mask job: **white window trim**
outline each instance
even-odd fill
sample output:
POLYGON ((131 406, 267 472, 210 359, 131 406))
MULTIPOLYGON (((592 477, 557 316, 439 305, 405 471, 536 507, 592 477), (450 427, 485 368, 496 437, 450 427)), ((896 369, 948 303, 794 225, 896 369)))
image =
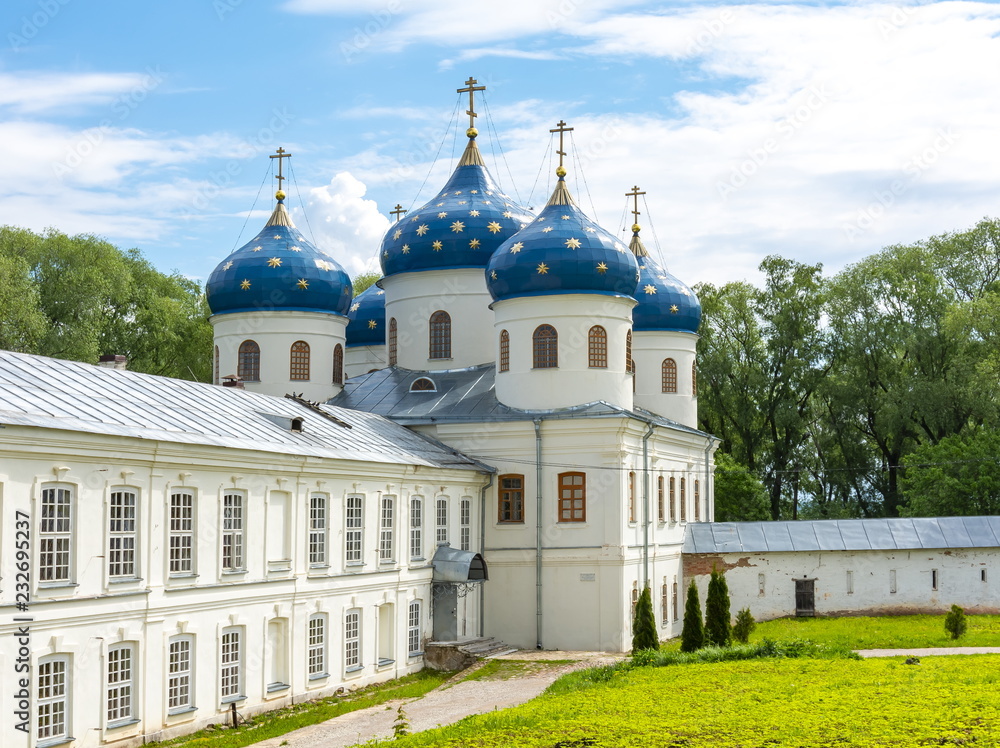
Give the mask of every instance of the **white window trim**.
POLYGON ((37 746, 57 745, 74 740, 70 735, 71 717, 72 676, 73 672, 69 654, 56 654, 39 658, 37 665, 37 674, 34 686, 36 699, 34 708, 35 716, 34 726, 37 746), (62 704, 62 730, 56 733, 41 736, 42 710, 48 708, 50 719, 52 714, 52 707, 62 704), (60 688, 55 684, 49 683, 50 692, 62 691, 56 695, 42 696, 42 679, 45 666, 58 664, 62 665, 62 683, 60 688))
POLYGON ((309 617, 307 623, 307 673, 309 680, 329 678, 329 669, 328 638, 329 624, 328 615, 324 613, 316 613, 309 617), (320 637, 318 641, 314 640, 313 622, 318 622, 320 626, 320 637))
MULTIPOLYGON (((223 573, 242 573, 246 571, 246 554, 247 548, 246 537, 247 495, 245 491, 238 489, 228 489, 223 491, 221 506, 220 523, 222 530, 220 534, 220 567, 223 573), (239 500, 239 514, 238 518, 233 514, 230 518, 226 518, 227 502, 230 498, 239 500), (230 558, 230 562, 227 566, 227 554, 230 558), (231 527, 226 527, 227 523, 231 523, 231 527)), ((237 507, 234 502, 232 506, 237 507)))
POLYGON ((113 728, 136 724, 139 720, 136 715, 137 695, 137 685, 139 681, 136 676, 137 654, 138 648, 134 642, 122 642, 109 647, 107 651, 107 659, 105 665, 105 674, 104 711, 106 718, 106 728, 113 728), (116 655, 120 652, 128 652, 128 663, 127 677, 121 677, 119 667, 119 676, 112 682, 111 666, 114 659, 121 663, 121 657, 116 655), (120 705, 124 695, 128 700, 128 706, 124 710, 120 705), (113 692, 118 704, 113 715, 112 704, 113 692))
MULTIPOLYGON (((169 490, 167 498, 167 512, 166 519, 168 536, 166 550, 167 555, 166 562, 167 573, 170 578, 197 576, 197 565, 196 561, 198 504, 197 496, 194 489, 183 487, 179 487, 169 490), (175 497, 184 497, 190 499, 190 530, 175 529, 173 511, 175 497), (172 557, 173 543, 175 538, 180 539, 189 538, 188 555, 187 561, 189 568, 176 570, 172 568, 174 561, 172 557)), ((183 510, 184 506, 182 502, 179 507, 183 510)), ((184 522, 182 517, 178 522, 184 522)))
POLYGON ((37 556, 38 584, 39 588, 69 586, 75 584, 76 522, 76 507, 77 487, 73 484, 57 482, 42 484, 37 504, 38 530, 37 556), (43 522, 54 518, 43 518, 46 492, 55 491, 55 498, 59 496, 59 491, 66 491, 68 495, 68 529, 62 530, 43 531, 43 522), (47 540, 57 543, 61 540, 65 540, 67 557, 65 576, 53 577, 45 580, 43 573, 47 567, 54 571, 59 566, 42 567, 43 546, 47 540))
POLYGON ((448 542, 448 508, 448 498, 438 496, 435 500, 435 542, 439 544, 448 542))
POLYGON ((168 639, 166 669, 166 688, 165 692, 167 713, 169 715, 180 714, 196 710, 194 701, 195 689, 195 676, 196 654, 194 636, 189 634, 174 635, 168 639), (187 644, 187 669, 174 671, 171 650, 174 644, 187 644), (179 683, 185 678, 187 682, 187 697, 185 702, 171 705, 171 688, 175 680, 179 683))
POLYGON ((471 550, 471 510, 472 502, 471 497, 466 496, 461 498, 460 503, 460 550, 471 550))
POLYGON ((388 564, 395 562, 394 528, 395 520, 395 495, 383 495, 380 500, 379 531, 379 563, 388 564))
POLYGON ((328 494, 314 493, 309 496, 308 519, 309 528, 308 533, 308 551, 309 567, 329 567, 329 512, 330 502, 328 494), (321 502, 321 518, 316 512, 315 502, 321 502))
POLYGON ((353 608, 346 611, 344 621, 344 664, 346 674, 358 672, 364 669, 361 644, 361 623, 362 611, 358 608, 353 608), (352 617, 354 620, 352 633, 352 617))
POLYGON ((410 505, 410 538, 409 551, 411 561, 421 561, 425 560, 423 548, 423 496, 411 496, 410 505))
POLYGON ((245 650, 245 628, 241 626, 222 628, 219 640, 219 685, 220 703, 226 704, 247 699, 244 694, 245 688, 244 656, 245 650), (226 643, 226 638, 235 635, 236 646, 235 659, 231 654, 231 649, 227 654, 226 643), (231 680, 235 675, 235 683, 231 680))
POLYGON ((134 581, 140 579, 139 560, 139 521, 140 493, 138 487, 124 485, 112 487, 108 495, 107 518, 106 570, 110 582, 123 582, 134 581), (116 497, 124 497, 120 509, 120 516, 115 516, 116 497), (131 517, 129 514, 127 497, 131 497, 131 517))
POLYGON ((346 498, 345 505, 344 538, 344 552, 345 564, 349 566, 358 566, 364 564, 364 525, 365 497, 361 494, 349 494, 346 498))
POLYGON ((417 657, 424 654, 421 648, 422 630, 422 606, 420 600, 415 600, 410 602, 408 607, 407 636, 407 643, 408 657, 417 657), (414 617, 417 619, 414 624, 414 617))

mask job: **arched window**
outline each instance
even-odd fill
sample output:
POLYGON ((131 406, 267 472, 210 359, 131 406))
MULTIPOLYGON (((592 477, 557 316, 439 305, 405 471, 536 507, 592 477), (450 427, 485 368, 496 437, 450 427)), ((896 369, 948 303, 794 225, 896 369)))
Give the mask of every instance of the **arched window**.
POLYGON ((657 484, 658 518, 659 523, 663 523, 666 521, 665 510, 665 498, 664 477, 659 475, 657 484))
POLYGON ((676 492, 675 488, 676 486, 675 477, 671 476, 669 479, 669 518, 671 523, 675 523, 677 519, 676 492))
POLYGON ((626 338, 626 372, 630 374, 635 374, 635 369, 632 354, 632 331, 628 330, 626 338))
POLYGON ((217 385, 220 383, 220 353, 219 348, 216 344, 214 348, 213 380, 213 383, 217 385))
POLYGON ((509 334, 507 330, 502 330, 500 335, 499 350, 499 371, 504 372, 509 371, 509 334))
POLYGON ((291 345, 290 354, 290 379, 294 381, 307 381, 310 377, 309 373, 310 367, 310 348, 307 342, 301 341, 297 341, 291 345))
POLYGON ((430 379, 425 377, 421 377, 413 381, 409 389, 410 392, 436 392, 436 384, 430 379))
POLYGON ((696 364, 694 361, 692 364, 692 395, 697 397, 697 373, 696 364))
POLYGON ((680 522, 686 522, 686 479, 682 476, 680 479, 680 522))
POLYGON ((662 393, 677 393, 677 368, 675 360, 671 358, 665 358, 662 363, 662 393))
POLYGON ((537 327, 533 334, 533 368, 558 368, 558 335, 556 329, 550 325, 544 324, 537 327))
POLYGON ((397 366, 397 323, 394 317, 390 318, 388 330, 388 366, 397 366))
POLYGON ((240 379, 246 382, 255 382, 259 381, 260 367, 260 349, 257 343, 252 340, 247 340, 240 344, 238 351, 238 369, 237 373, 240 379))
POLYGON ((607 368, 607 334, 605 330, 602 326, 596 325, 591 327, 588 335, 589 347, 589 368, 607 368))
POLYGON ((700 521, 700 485, 699 480, 695 479, 694 482, 694 494, 693 498, 694 504, 694 519, 696 522, 700 521))
POLYGON ((332 380, 333 384, 339 385, 343 385, 343 373, 344 355, 342 345, 338 343, 335 347, 333 354, 333 371, 332 380))
POLYGON ((630 471, 628 477, 628 510, 629 514, 628 521, 632 523, 636 522, 636 494, 635 490, 636 486, 635 473, 630 471))
POLYGON ((451 317, 447 312, 439 310, 431 315, 429 323, 429 359, 448 359, 452 358, 451 349, 451 317))

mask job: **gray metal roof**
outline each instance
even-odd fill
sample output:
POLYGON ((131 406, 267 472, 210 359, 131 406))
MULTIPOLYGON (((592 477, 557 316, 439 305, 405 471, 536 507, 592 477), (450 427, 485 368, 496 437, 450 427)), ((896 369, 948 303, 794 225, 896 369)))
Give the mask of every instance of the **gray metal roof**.
POLYGON ((1000 546, 1000 516, 981 516, 977 517, 901 518, 767 522, 689 523, 686 527, 684 553, 753 553, 791 551, 829 551, 894 550, 994 547, 1000 546))
POLYGON ((182 443, 238 448, 275 453, 398 464, 490 470, 437 441, 403 427, 375 414, 323 405, 320 409, 350 426, 340 425, 314 410, 292 400, 235 389, 5 351, 0 351, 0 425, 20 425, 182 443), (303 420, 302 434, 290 430, 292 418, 303 420))
POLYGON ((530 411, 511 408, 497 401, 495 390, 495 365, 487 364, 464 369, 433 371, 421 371, 391 367, 348 379, 341 394, 328 402, 339 407, 378 413, 402 424, 413 425, 463 421, 469 422, 523 421, 537 418, 622 417, 637 417, 664 427, 699 434, 704 433, 648 411, 637 408, 631 411, 600 401, 569 408, 530 411), (435 384, 435 391, 410 391, 411 384, 419 378, 428 378, 435 384))
POLYGON ((488 580, 488 570, 481 554, 470 551, 453 548, 447 543, 443 543, 438 546, 432 561, 434 582, 457 582, 484 581, 488 580))

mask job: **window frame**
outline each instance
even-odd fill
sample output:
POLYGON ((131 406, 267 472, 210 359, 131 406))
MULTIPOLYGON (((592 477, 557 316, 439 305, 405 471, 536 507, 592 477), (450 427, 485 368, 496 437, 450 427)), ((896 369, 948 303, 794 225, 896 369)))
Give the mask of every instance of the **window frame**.
POLYGON ((422 608, 420 600, 414 600, 409 603, 408 609, 407 632, 407 645, 408 657, 415 657, 423 655, 424 653, 421 647, 422 633, 422 608))
POLYGON ((451 315, 443 310, 437 310, 429 316, 428 329, 428 360, 447 360, 452 358, 452 322, 451 315))
POLYGON ((138 721, 136 714, 135 686, 138 681, 136 674, 136 656, 137 648, 134 642, 121 642, 108 647, 105 670, 105 690, 104 699, 106 726, 110 728, 131 724, 138 721))
POLYGON ((313 568, 329 567, 329 498, 327 494, 314 492, 309 495, 307 552, 309 566, 313 568))
POLYGON ((632 330, 628 329, 626 336, 626 343, 625 347, 626 357, 626 373, 630 375, 635 375, 635 365, 632 352, 632 330))
POLYGON ((139 490, 131 486, 113 486, 108 494, 106 559, 107 563, 106 569, 109 581, 131 581, 139 578, 139 490))
POLYGON ((677 394, 678 390, 677 383, 677 367, 676 360, 671 357, 666 357, 661 364, 661 392, 664 394, 677 394))
POLYGON ((395 317, 391 317, 388 324, 387 347, 388 366, 392 367, 397 366, 398 356, 398 335, 397 322, 395 317))
POLYGON ((505 474, 498 477, 498 524, 524 524, 524 502, 525 476, 521 474, 505 474), (518 486, 505 486, 505 481, 514 481, 518 481, 518 486))
POLYGON ((669 519, 670 523, 676 523, 678 518, 676 499, 676 477, 671 475, 668 480, 669 490, 669 519))
POLYGON ((239 345, 237 356, 237 374, 240 380, 247 382, 260 382, 260 366, 261 352, 259 344, 254 339, 246 339, 239 345))
POLYGON ((293 342, 289 349, 289 381, 310 381, 311 359, 311 348, 307 341, 301 340, 293 342))
POLYGON ((633 524, 637 523, 636 514, 636 476, 634 471, 630 471, 628 475, 628 523, 633 524))
POLYGON ((608 336, 604 327, 600 325, 593 325, 588 332, 588 368, 601 368, 606 369, 608 366, 608 336))
POLYGON ((558 368, 558 330, 552 325, 545 323, 537 326, 532 335, 532 369, 545 369, 558 368))
POLYGON ((379 503, 380 507, 379 522, 379 563, 386 564, 395 562, 394 534, 395 530, 395 495, 383 495, 379 503))
POLYGON ((241 573, 246 571, 246 540, 245 536, 246 498, 246 492, 241 489, 228 489, 223 491, 220 543, 220 566, 222 573, 241 573))
POLYGON ((75 566, 74 562, 75 548, 76 487, 72 484, 56 483, 42 484, 38 505, 38 587, 71 585, 75 577, 75 566), (59 559, 65 557, 65 564, 59 559))
POLYGON ((360 608, 352 608, 345 611, 344 624, 344 663, 345 673, 351 673, 360 671, 364 669, 361 645, 361 618, 362 612, 360 608))
POLYGON ((680 477, 679 508, 680 509, 679 516, 679 521, 683 523, 687 521, 686 516, 687 511, 686 500, 686 477, 680 477))
POLYGON ((220 703, 227 704, 245 699, 244 688, 244 672, 243 661, 245 648, 244 644, 245 628, 241 626, 224 627, 220 632, 219 647, 219 685, 220 703))
POLYGON ((307 620, 306 644, 307 664, 307 675, 309 680, 316 680, 329 677, 328 658, 328 615, 324 613, 313 613, 307 620))
POLYGON ((700 490, 700 481, 696 477, 693 484, 694 522, 701 522, 700 490))
POLYGON ((196 545, 195 538, 197 530, 197 503, 194 489, 180 487, 170 490, 167 501, 167 528, 168 532, 167 549, 167 571, 169 577, 184 577, 196 575, 195 554, 196 545), (177 499, 188 499, 187 503, 175 503, 177 499))
POLYGON ((498 372, 508 372, 510 367, 510 337, 508 331, 505 329, 500 332, 499 343, 498 368, 498 372))
POLYGON ((691 367, 692 395, 693 397, 697 397, 698 393, 697 382, 697 366, 696 361, 693 361, 691 367))
POLYGON ((166 687, 165 694, 166 698, 167 714, 176 714, 194 710, 195 679, 194 674, 196 659, 194 636, 189 634, 181 634, 169 637, 167 650, 166 687), (187 666, 184 668, 178 667, 176 671, 173 648, 176 645, 186 645, 187 666), (186 696, 183 702, 179 702, 179 697, 172 694, 173 689, 186 688, 186 696))
POLYGON ((586 473, 578 471, 570 471, 558 474, 557 478, 558 492, 558 509, 557 522, 562 523, 586 523, 586 511, 587 507, 586 492, 586 473), (579 491, 582 496, 563 496, 566 490, 574 492, 579 491), (571 483, 566 481, 580 477, 580 483, 571 483), (572 506, 575 501, 581 501, 581 507, 572 506), (580 516, 573 516, 576 512, 580 512, 580 516))
POLYGON ((345 564, 349 566, 363 565, 364 559, 364 510, 365 498, 363 494, 348 494, 345 500, 344 509, 345 514, 344 533, 344 554, 345 564))
POLYGON ((462 497, 460 500, 460 540, 459 544, 460 550, 467 551, 471 548, 471 497, 462 497))
POLYGON ((660 475, 657 478, 657 491, 658 513, 658 523, 663 525, 666 521, 665 485, 664 476, 660 475))
POLYGON ((344 350, 341 344, 337 343, 334 348, 332 360, 332 384, 342 386, 344 383, 344 350))
POLYGON ((449 516, 448 497, 439 496, 435 498, 435 542, 438 544, 449 542, 448 522, 449 516))
POLYGON ((34 685, 35 702, 34 707, 34 727, 36 746, 53 745, 71 741, 70 728, 72 721, 72 668, 69 654, 57 653, 39 658, 36 665, 36 675, 34 685), (61 667, 61 672, 55 672, 57 665, 61 667), (47 719, 47 723, 43 728, 42 719, 47 719), (60 728, 57 732, 53 731, 56 727, 60 728), (43 730, 48 732, 43 735, 43 730))
POLYGON ((411 561, 421 561, 425 559, 423 548, 423 496, 410 496, 410 515, 409 552, 411 561))

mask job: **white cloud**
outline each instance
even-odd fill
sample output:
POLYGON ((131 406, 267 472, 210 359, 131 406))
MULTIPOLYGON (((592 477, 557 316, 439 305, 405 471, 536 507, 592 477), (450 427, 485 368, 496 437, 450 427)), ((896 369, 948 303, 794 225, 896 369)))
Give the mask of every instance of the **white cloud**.
POLYGON ((150 70, 143 73, 46 73, 40 72, 0 73, 0 108, 19 115, 47 112, 104 104, 117 107, 116 111, 127 111, 132 97, 144 96, 164 80, 164 75, 158 70, 150 70))
MULTIPOLYGON (((310 220, 309 225, 315 233, 317 246, 331 252, 341 263, 352 277, 360 273, 378 269, 376 258, 381 241, 390 224, 389 218, 379 212, 378 204, 373 200, 364 198, 367 191, 366 185, 348 172, 339 172, 331 179, 329 184, 311 189, 309 193, 308 208, 310 220)), ((305 223, 296 216, 296 223, 305 223)))

